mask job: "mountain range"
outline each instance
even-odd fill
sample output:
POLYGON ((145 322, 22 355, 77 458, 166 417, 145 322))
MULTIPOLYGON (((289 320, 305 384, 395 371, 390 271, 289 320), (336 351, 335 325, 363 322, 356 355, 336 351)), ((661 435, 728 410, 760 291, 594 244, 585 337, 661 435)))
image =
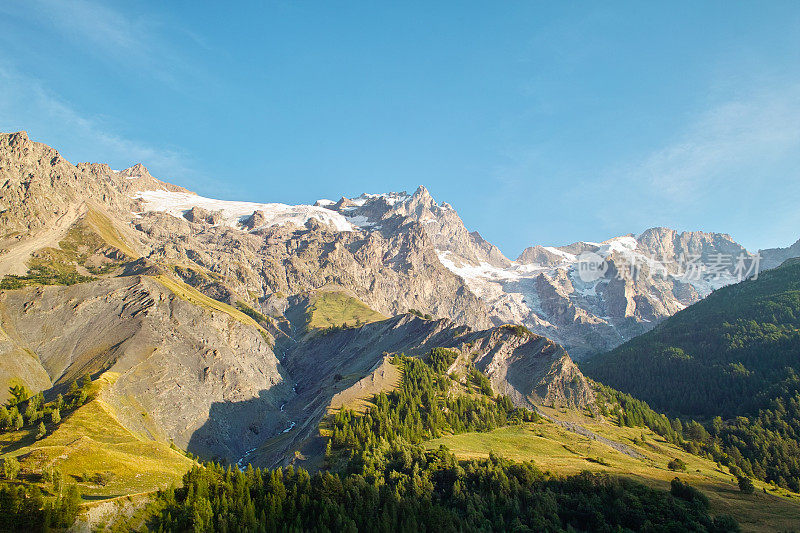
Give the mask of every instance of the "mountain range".
MULTIPOLYGON (((420 353, 435 346, 481 346, 474 363, 491 369, 489 375, 498 388, 514 393, 521 403, 540 402, 586 405, 593 397, 580 373, 562 348, 528 331, 522 337, 493 327, 484 304, 459 277, 441 265, 431 238, 416 219, 399 211, 434 204, 424 189, 398 202, 398 211, 384 211, 380 224, 368 221, 366 213, 378 203, 390 207, 394 196, 339 202, 339 211, 360 207, 358 214, 345 214, 324 206, 293 206, 209 200, 153 178, 141 164, 119 172, 100 164, 70 164, 50 147, 30 141, 23 132, 0 137, 0 165, 3 230, 0 269, 5 290, 0 297, 2 314, 1 373, 6 387, 21 383, 31 391, 60 390, 85 374, 118 374, 106 396, 121 424, 141 435, 170 441, 201 456, 237 461, 247 452, 290 427, 293 445, 312 434, 333 395, 369 374, 388 352, 420 353), (333 312, 333 329, 320 337, 310 325, 312 301, 344 307, 333 312), (366 325, 384 315, 396 318, 366 325), (410 308, 429 319, 407 314, 410 308), (352 376, 340 382, 334 375, 352 376), (369 310, 363 319, 356 311, 369 310)), ((268 464, 288 461, 281 450, 262 460, 268 464)))
MULTIPOLYGON (((761 250, 759 260, 725 233, 679 232, 665 228, 651 228, 639 234, 616 237, 600 243, 580 242, 558 247, 536 245, 525 249, 514 262, 476 232, 469 232, 453 207, 446 203, 438 204, 423 185, 413 193, 363 194, 355 199, 319 200, 312 206, 291 206, 212 200, 185 192, 147 190, 139 194, 145 212, 163 212, 195 220, 193 210, 199 210, 199 221, 266 235, 268 242, 286 238, 278 229, 290 225, 327 227, 341 239, 350 234, 366 235, 368 247, 400 235, 420 235, 406 250, 428 255, 419 262, 423 277, 443 280, 442 265, 459 279, 449 282, 449 292, 455 292, 458 301, 445 300, 430 287, 419 286, 413 296, 398 288, 386 288, 353 280, 313 280, 311 285, 331 282, 346 287, 376 309, 391 314, 405 310, 403 305, 478 327, 516 322, 563 345, 577 360, 605 351, 652 328, 656 323, 704 297, 714 290, 779 264, 784 258, 800 256, 800 240, 789 248, 761 250), (582 254, 596 254, 605 263, 606 273, 600 279, 583 280, 578 273, 582 254), (696 271, 688 273, 683 263, 694 260, 696 271), (744 270, 737 275, 736 262, 743 257, 744 270)), ((397 264, 392 256, 399 244, 391 241, 381 260, 384 265, 397 264)), ((277 281, 260 288, 267 292, 278 287, 277 281)))
MULTIPOLYGON (((606 378, 592 358, 610 350, 622 350, 670 318, 743 279, 772 275, 769 270, 800 254, 800 241, 788 247, 750 253, 726 234, 652 229, 599 242, 579 242, 564 246, 530 246, 512 261, 479 234, 468 230, 452 205, 437 202, 423 185, 413 193, 393 192, 296 205, 215 200, 153 177, 141 163, 120 171, 101 163, 69 163, 54 149, 20 132, 0 135, 0 399, 10 402, 58 402, 69 397, 72 426, 45 428, 45 435, 12 437, 1 444, 21 457, 24 469, 39 476, 47 464, 63 464, 79 479, 87 462, 106 465, 157 457, 143 472, 114 468, 121 494, 152 490, 186 469, 187 456, 236 465, 324 467, 331 459, 331 413, 373 406, 407 379, 400 354, 438 363, 435 383, 447 382, 469 400, 502 402, 502 417, 535 410, 555 428, 548 436, 573 455, 575 438, 605 444, 619 457, 652 462, 667 453, 682 454, 676 447, 642 450, 592 422, 606 413, 607 394, 598 398, 598 385, 585 377, 574 360, 606 378), (69 433, 80 420, 109 429, 69 433)), ((480 406, 463 427, 479 427, 480 415, 494 422, 499 415, 480 406)), ((426 388, 425 401, 448 402, 448 393, 434 399, 426 388)), ((720 481, 704 462, 697 471, 720 481)), ((636 387, 609 379, 625 393, 636 387)), ((36 409, 21 422, 36 424, 36 409)))
POLYGON ((660 411, 703 420, 715 419, 709 427, 717 438, 717 448, 710 450, 719 457, 728 456, 748 474, 800 491, 800 311, 800 259, 788 259, 779 266, 763 272, 760 277, 720 289, 705 299, 667 319, 651 331, 584 363, 581 367, 593 378, 644 400, 660 411))

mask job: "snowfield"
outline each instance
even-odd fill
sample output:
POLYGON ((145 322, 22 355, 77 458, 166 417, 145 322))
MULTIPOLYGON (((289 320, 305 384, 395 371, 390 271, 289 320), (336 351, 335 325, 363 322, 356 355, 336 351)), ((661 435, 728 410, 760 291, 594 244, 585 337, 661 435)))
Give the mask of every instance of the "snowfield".
MULTIPOLYGON (((554 265, 512 262, 508 267, 497 267, 484 262, 474 264, 447 250, 437 250, 440 262, 453 273, 464 279, 471 291, 488 304, 493 321, 498 322, 524 323, 535 331, 559 342, 565 341, 559 328, 551 323, 551 312, 542 309, 542 298, 549 301, 549 309, 553 309, 553 301, 560 307, 568 302, 583 312, 581 320, 593 321, 616 330, 615 318, 609 317, 601 293, 612 280, 612 274, 591 280, 582 280, 578 270, 581 257, 555 247, 544 246, 543 249, 560 258, 559 264, 554 265)), ((702 298, 714 290, 737 281, 731 274, 712 275, 703 266, 696 277, 684 278, 682 273, 676 271, 676 266, 649 256, 633 236, 621 236, 599 243, 585 243, 596 248, 595 255, 607 260, 613 255, 615 263, 626 276, 632 276, 636 269, 645 268, 653 275, 690 284, 702 298)), ((648 282, 638 285, 637 291, 653 300, 659 299, 658 286, 649 287, 648 282)), ((686 306, 675 299, 676 308, 681 309, 686 306)), ((641 322, 650 322, 648 318, 640 317, 641 322)))
MULTIPOLYGON (((696 264, 696 276, 689 277, 676 256, 665 259, 651 257, 647 248, 630 234, 598 242, 575 243, 584 254, 570 253, 571 247, 541 246, 550 256, 543 261, 521 263, 513 261, 497 266, 484 261, 476 262, 449 250, 435 249, 441 264, 464 280, 469 290, 486 303, 491 321, 496 324, 508 323, 523 324, 561 344, 577 343, 574 348, 587 352, 624 341, 626 335, 636 334, 630 319, 646 323, 685 307, 692 299, 703 298, 716 289, 736 281, 729 272, 713 271, 708 265, 696 264), (585 261, 614 263, 614 268, 607 267, 599 278, 586 278, 585 261), (629 299, 628 294, 636 294, 637 300, 629 299)), ((221 215, 219 224, 244 230, 241 224, 256 211, 264 212, 264 227, 292 224, 302 228, 311 218, 342 232, 373 232, 381 229, 383 220, 397 213, 410 216, 428 232, 437 231, 437 223, 445 221, 440 210, 426 210, 416 205, 406 213, 406 203, 415 197, 404 193, 363 194, 340 204, 329 199, 319 199, 314 206, 217 200, 186 192, 171 192, 162 189, 138 192, 135 197, 142 199, 144 211, 160 211, 180 218, 195 206, 221 215)), ((453 209, 443 203, 441 209, 453 209)))
POLYGON ((321 206, 299 205, 294 206, 280 203, 262 203, 220 200, 203 197, 192 193, 174 192, 163 190, 151 190, 137 193, 134 197, 144 201, 146 211, 155 211, 164 212, 179 218, 194 207, 202 208, 212 212, 221 212, 224 225, 235 227, 240 224, 255 211, 262 211, 265 216, 265 223, 261 228, 292 223, 301 227, 309 220, 313 218, 324 224, 331 224, 339 231, 355 231, 360 228, 341 214, 321 206))

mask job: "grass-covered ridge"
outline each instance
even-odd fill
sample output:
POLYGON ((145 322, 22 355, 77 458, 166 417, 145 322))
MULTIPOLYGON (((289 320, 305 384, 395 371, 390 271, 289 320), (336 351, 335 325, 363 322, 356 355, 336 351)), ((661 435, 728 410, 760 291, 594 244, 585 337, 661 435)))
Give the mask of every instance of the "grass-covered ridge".
POLYGON ((448 358, 449 350, 434 349, 429 356, 430 364, 416 357, 396 356, 394 364, 400 367, 402 374, 400 386, 391 392, 378 394, 371 401, 372 406, 361 415, 344 408, 333 416, 329 453, 336 453, 341 450, 356 454, 397 440, 415 444, 449 433, 459 433, 467 431, 486 431, 509 424, 517 424, 538 418, 535 413, 515 407, 507 396, 495 396, 469 381, 461 383, 444 372, 452 361, 448 358))
POLYGON ((272 343, 270 334, 251 315, 229 305, 209 297, 193 287, 181 281, 169 276, 161 274, 162 275, 148 276, 161 284, 178 297, 196 306, 212 311, 216 311, 224 313, 244 324, 255 327, 268 342, 272 343))
POLYGON ((705 427, 695 430, 691 440, 697 442, 698 451, 710 454, 725 464, 733 464, 745 475, 773 482, 800 492, 800 357, 800 260, 790 260, 778 268, 760 273, 758 280, 749 280, 717 290, 706 298, 671 317, 651 331, 624 344, 611 352, 597 356, 581 365, 586 374, 606 384, 644 400, 658 410, 685 417, 705 420, 705 427))
POLYGON ((386 319, 387 317, 375 311, 358 299, 343 292, 322 290, 311 295, 306 312, 306 329, 311 330, 345 327, 353 327, 386 319))
POLYGON ((103 242, 117 249, 129 259, 138 259, 140 256, 127 242, 122 233, 104 213, 95 209, 89 209, 84 219, 84 223, 88 226, 93 229, 103 242))
POLYGON ((7 275, 0 282, 0 289, 15 289, 31 285, 70 285, 91 281, 120 265, 124 260, 137 258, 138 254, 127 244, 122 234, 105 214, 95 209, 89 209, 84 217, 71 226, 57 247, 49 247, 38 250, 28 262, 28 273, 24 275, 7 275))
MULTIPOLYGON (((515 431, 537 419, 532 413, 515 409, 507 398, 482 393, 468 378, 462 382, 443 373, 452 361, 452 354, 441 350, 429 354, 428 361, 399 355, 394 362, 404 370, 399 389, 376 395, 364 414, 343 409, 333 417, 327 457, 331 470, 312 475, 301 469, 258 470, 250 467, 244 472, 212 464, 185 475, 182 489, 164 491, 149 507, 149 528, 168 531, 202 530, 329 531, 619 531, 656 530, 736 531, 738 526, 729 516, 711 517, 706 497, 689 485, 676 481, 671 492, 654 489, 634 481, 586 471, 567 478, 545 474, 526 458, 514 463, 491 453, 487 457, 460 460, 443 446, 425 448, 418 444, 432 437, 455 438, 493 433, 462 433, 466 431, 515 431)), ((592 466, 605 463, 596 457, 592 466)))
POLYGON ((739 490, 736 478, 711 460, 693 455, 679 446, 670 443, 647 428, 619 427, 602 420, 577 416, 569 419, 600 435, 624 444, 633 449, 639 456, 633 457, 595 440, 578 435, 557 424, 544 420, 494 429, 489 432, 471 432, 445 436, 423 443, 427 450, 436 450, 443 444, 461 460, 484 460, 493 454, 516 462, 533 461, 543 471, 562 476, 572 476, 586 471, 631 479, 661 491, 670 490, 670 481, 676 477, 700 490, 708 497, 712 514, 731 514, 749 531, 771 532, 792 529, 800 520, 800 497, 756 480, 755 494, 744 494, 739 490), (669 469, 668 463, 677 457, 687 464, 686 472, 676 472, 669 469))
POLYGON ((236 309, 237 309, 248 316, 261 325, 266 325, 271 323, 271 319, 260 312, 241 301, 236 301, 236 309))
POLYGON ((35 423, 18 430, 5 431, 0 437, 0 453, 4 459, 11 457, 18 459, 21 469, 17 478, 40 488, 46 495, 52 493, 52 477, 54 472, 59 472, 65 483, 74 483, 85 499, 101 499, 156 490, 178 481, 194 462, 178 451, 171 448, 169 443, 157 441, 132 433, 118 419, 113 408, 104 398, 104 391, 111 386, 117 377, 114 373, 106 373, 92 384, 85 403, 73 410, 65 409, 59 423, 53 423, 48 415, 42 420, 46 429, 45 435, 40 437, 35 423))

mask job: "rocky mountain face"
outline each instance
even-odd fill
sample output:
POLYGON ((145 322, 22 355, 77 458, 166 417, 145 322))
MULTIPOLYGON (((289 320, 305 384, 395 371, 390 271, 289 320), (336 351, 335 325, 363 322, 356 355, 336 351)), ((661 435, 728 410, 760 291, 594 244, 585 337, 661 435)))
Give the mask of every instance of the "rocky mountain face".
MULTIPOLYGON (((422 356, 433 347, 453 348, 460 354, 454 371, 473 365, 488 376, 494 389, 524 406, 551 405, 584 408, 594 403, 590 388, 566 351, 582 357, 617 345, 737 277, 731 264, 709 268, 722 257, 751 257, 726 234, 680 233, 660 228, 599 243, 582 242, 562 247, 531 247, 513 262, 475 232, 470 233, 452 206, 437 203, 424 187, 410 193, 371 194, 307 205, 221 201, 203 197, 155 178, 140 164, 118 172, 103 164, 70 164, 54 150, 19 133, 0 136, 0 390, 20 381, 31 389, 57 391, 84 373, 114 372, 118 377, 106 395, 122 424, 144 438, 167 439, 201 456, 273 464, 286 463, 299 448, 320 455, 315 430, 333 401, 388 379, 386 354, 402 352, 422 356), (309 332, 300 317, 309 294, 340 290, 390 318, 358 327, 309 332), (410 308, 435 318, 428 320, 405 314, 410 308), (502 326, 507 323, 523 324, 534 332, 502 326)), ((793 253, 792 249, 768 252, 771 262, 793 253)))
POLYGON ((472 260, 507 267, 512 263, 478 235, 469 233, 452 207, 437 204, 423 187, 413 194, 379 195, 299 206, 217 201, 155 179, 141 164, 117 172, 102 164, 70 164, 53 149, 17 133, 0 137, 0 391, 13 382, 54 395, 85 374, 113 373, 115 378, 103 396, 121 424, 140 437, 168 441, 204 457, 275 464, 290 460, 294 450, 312 436, 334 395, 369 377, 389 353, 403 352, 420 355, 437 346, 459 349, 461 364, 484 368, 496 389, 511 394, 520 405, 548 404, 582 407, 593 401, 590 389, 563 349, 542 338, 491 327, 489 309, 460 276, 441 264, 440 252, 445 247, 472 260), (357 327, 308 332, 297 318, 309 293, 340 289, 391 319, 357 327), (411 308, 440 319, 425 320, 404 313, 411 308))
POLYGON ((121 276, 68 286, 29 287, 0 292, 0 309, 4 339, 0 346, 4 374, 23 377, 32 390, 45 390, 53 386, 63 392, 69 383, 87 373, 95 375, 108 371, 120 374, 108 395, 121 422, 132 431, 150 438, 171 439, 184 449, 192 439, 194 451, 209 456, 243 452, 247 445, 255 443, 259 433, 269 433, 279 422, 269 415, 292 392, 285 379, 285 374, 273 351, 274 340, 268 335, 261 335, 251 319, 241 314, 210 309, 182 298, 155 278, 146 276, 121 276), (209 425, 209 413, 213 404, 244 401, 249 407, 230 416, 217 416, 209 425), (19 361, 29 367, 27 373, 5 363, 19 361))
POLYGON ((800 239, 790 246, 785 248, 776 248, 760 250, 758 251, 761 256, 761 263, 762 269, 769 269, 776 268, 789 259, 800 257, 800 239))
POLYGON ((304 455, 318 455, 325 444, 317 440, 317 426, 331 405, 337 405, 337 398, 350 395, 366 399, 379 390, 365 387, 364 382, 374 384, 378 379, 376 374, 385 372, 385 357, 389 352, 424 357, 434 347, 452 348, 459 354, 449 371, 463 380, 467 379, 468 369, 472 364, 488 376, 495 391, 507 395, 519 406, 535 409, 536 405, 576 408, 592 407, 595 401, 594 394, 584 377, 563 349, 548 339, 521 330, 499 327, 477 331, 448 319, 425 320, 409 313, 356 328, 338 330, 310 336, 288 347, 283 362, 286 372, 294 378, 294 397, 281 407, 281 413, 289 418, 287 429, 291 428, 281 441, 271 443, 246 458, 270 465, 280 464, 292 449, 302 449, 304 455))
POLYGON ((666 228, 651 228, 638 236, 630 235, 611 239, 602 243, 582 242, 560 247, 535 246, 524 250, 512 266, 502 269, 467 264, 462 260, 443 253, 442 261, 454 271, 461 273, 475 293, 491 304, 494 322, 523 323, 536 332, 563 344, 574 357, 583 358, 611 348, 650 329, 661 320, 706 296, 713 290, 752 274, 751 268, 756 266, 751 255, 727 235, 697 232, 680 233, 666 228), (743 268, 737 272, 737 263, 741 259, 743 268))
POLYGON ((798 245, 789 248, 763 251, 761 262, 725 233, 679 232, 665 228, 651 228, 641 234, 618 237, 601 243, 581 242, 559 247, 535 246, 525 249, 515 261, 510 260, 477 233, 468 231, 455 210, 448 203, 438 204, 423 186, 413 193, 364 194, 356 199, 322 200, 317 205, 338 213, 366 229, 381 230, 399 216, 418 222, 431 241, 441 263, 464 280, 470 291, 479 297, 486 306, 489 318, 494 325, 510 323, 523 324, 536 333, 561 343, 573 357, 580 359, 605 351, 649 330, 658 322, 706 296, 713 290, 751 276, 759 270, 777 265, 779 260, 800 255, 798 245))

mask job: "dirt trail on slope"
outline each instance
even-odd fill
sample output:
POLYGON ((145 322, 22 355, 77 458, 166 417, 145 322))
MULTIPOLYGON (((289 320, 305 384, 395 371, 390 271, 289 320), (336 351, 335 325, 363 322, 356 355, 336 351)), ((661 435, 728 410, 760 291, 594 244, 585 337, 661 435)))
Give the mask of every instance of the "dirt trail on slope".
POLYGON ((600 435, 592 431, 577 423, 561 420, 550 415, 543 413, 541 410, 537 410, 539 415, 569 431, 596 441, 604 444, 624 454, 636 459, 644 459, 643 455, 635 449, 627 444, 621 443, 600 435))
POLYGON ((69 210, 55 221, 52 226, 43 232, 27 238, 20 242, 13 244, 0 255, 0 277, 11 274, 18 275, 25 275, 28 271, 27 263, 33 252, 46 247, 58 247, 58 243, 64 238, 71 225, 87 211, 84 203, 79 206, 70 206, 69 210))
POLYGON ((634 448, 628 445, 608 438, 598 434, 577 423, 560 419, 553 415, 545 412, 516 391, 511 391, 509 395, 516 405, 521 405, 529 409, 536 411, 539 415, 548 420, 569 431, 607 445, 613 449, 638 460, 645 457, 634 448))

